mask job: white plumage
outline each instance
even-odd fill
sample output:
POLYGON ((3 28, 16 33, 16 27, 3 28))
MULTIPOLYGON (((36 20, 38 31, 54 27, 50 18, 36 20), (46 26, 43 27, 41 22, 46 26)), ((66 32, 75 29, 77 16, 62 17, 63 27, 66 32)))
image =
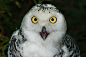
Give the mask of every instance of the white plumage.
POLYGON ((21 25, 20 29, 14 32, 10 40, 8 50, 8 57, 80 57, 80 52, 78 47, 75 42, 73 38, 67 34, 66 33, 67 28, 66 25, 67 27, 66 22, 64 16, 63 17, 62 12, 61 14, 57 8, 56 10, 56 7, 50 4, 38 4, 33 7, 32 8, 24 17, 22 22, 21 25))

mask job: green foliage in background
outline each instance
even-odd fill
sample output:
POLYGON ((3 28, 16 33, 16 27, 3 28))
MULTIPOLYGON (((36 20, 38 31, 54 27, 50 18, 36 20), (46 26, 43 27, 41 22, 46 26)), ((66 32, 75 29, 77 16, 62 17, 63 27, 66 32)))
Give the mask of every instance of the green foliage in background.
MULTIPOLYGON (((28 7, 30 10, 29 4, 35 5, 36 4, 42 4, 43 2, 44 1, 48 1, 52 2, 55 6, 56 5, 57 8, 63 13, 65 17, 68 21, 68 29, 70 29, 69 34, 70 34, 74 37, 77 42, 82 41, 84 40, 81 40, 86 38, 85 34, 86 36, 86 27, 84 27, 86 23, 85 20, 86 22, 86 15, 85 17, 86 13, 86 0, 78 0, 74 1, 70 0, 72 1, 67 0, 63 1, 59 1, 55 0, 56 1, 51 0, 30 0, 32 1, 27 0, 23 1, 25 0, 7 0, 3 1, 5 0, 0 0, 0 26, 1 26, 3 27, 5 32, 4 35, 10 37, 15 30, 19 29, 19 28, 21 24, 22 18, 28 10, 28 7), (19 13, 21 13, 21 15, 20 17, 19 13), (24 11, 25 9, 25 12, 22 11, 24 11), (22 13, 20 12, 24 12, 22 13)), ((0 48, 1 52, 2 50, 2 56, 5 57, 7 56, 6 52, 4 51, 6 51, 8 47, 8 43, 10 38, 8 39, 0 38, 0 43, 1 41, 3 46, 1 47, 0 48)), ((86 46, 84 47, 80 47, 82 57, 86 56, 86 46)), ((84 44, 83 42, 82 44, 84 44)))
POLYGON ((5 51, 8 47, 8 44, 9 40, 7 39, 0 38, 0 42, 1 41, 3 46, 1 47, 0 48, 2 50, 2 54, 0 54, 4 57, 6 57, 5 51))

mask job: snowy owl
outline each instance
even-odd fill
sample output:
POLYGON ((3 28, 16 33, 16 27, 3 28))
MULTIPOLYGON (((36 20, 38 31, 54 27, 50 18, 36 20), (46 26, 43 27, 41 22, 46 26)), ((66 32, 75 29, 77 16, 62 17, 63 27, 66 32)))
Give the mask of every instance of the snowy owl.
POLYGON ((20 29, 19 29, 13 33, 9 42, 8 53, 8 57, 81 57, 80 55, 80 51, 78 46, 76 45, 75 41, 72 37, 67 34, 66 33, 67 27, 65 19, 62 13, 60 12, 59 11, 54 5, 48 4, 38 4, 34 6, 33 6, 29 11, 24 17, 20 27, 20 29))

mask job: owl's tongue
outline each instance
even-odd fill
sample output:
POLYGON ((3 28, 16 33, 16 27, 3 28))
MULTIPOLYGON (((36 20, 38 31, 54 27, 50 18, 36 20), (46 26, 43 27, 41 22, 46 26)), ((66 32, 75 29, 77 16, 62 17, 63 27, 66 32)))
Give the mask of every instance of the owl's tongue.
POLYGON ((45 27, 43 27, 42 29, 42 33, 41 31, 40 34, 44 41, 46 39, 49 33, 48 34, 45 27))

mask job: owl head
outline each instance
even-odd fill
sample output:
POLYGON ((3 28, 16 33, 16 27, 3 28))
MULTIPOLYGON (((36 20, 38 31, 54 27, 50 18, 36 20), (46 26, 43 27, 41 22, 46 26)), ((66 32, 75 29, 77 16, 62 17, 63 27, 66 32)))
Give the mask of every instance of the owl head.
POLYGON ((28 31, 32 31, 39 34, 44 41, 46 39, 50 36, 48 35, 55 34, 55 32, 59 33, 55 35, 61 34, 65 34, 67 28, 66 27, 66 22, 64 17, 62 13, 60 12, 59 11, 54 5, 48 4, 38 4, 34 6, 33 6, 28 13, 24 16, 21 26, 21 28, 23 28, 28 31))

